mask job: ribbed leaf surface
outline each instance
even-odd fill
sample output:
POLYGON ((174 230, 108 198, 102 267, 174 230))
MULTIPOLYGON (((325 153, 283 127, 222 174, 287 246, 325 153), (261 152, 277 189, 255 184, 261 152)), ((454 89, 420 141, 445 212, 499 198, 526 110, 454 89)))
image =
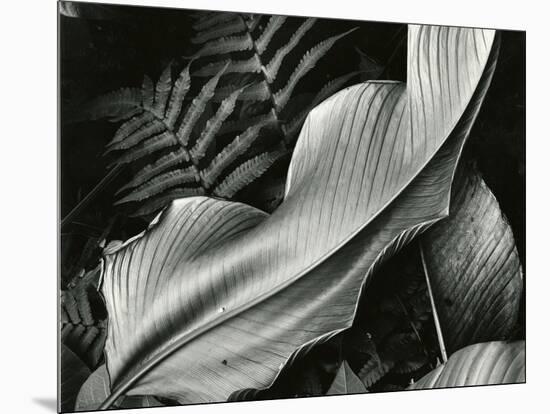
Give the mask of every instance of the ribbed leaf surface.
POLYGON ((508 342, 488 342, 471 345, 454 353, 445 364, 441 365, 408 388, 411 389, 424 389, 482 385, 489 385, 525 382, 525 341, 508 342))
POLYGON ((374 266, 421 231, 447 214, 452 177, 460 150, 479 107, 494 67, 493 31, 440 27, 410 26, 408 65, 410 84, 373 82, 347 88, 315 108, 305 121, 291 162, 284 203, 270 216, 246 205, 201 197, 175 200, 145 233, 105 252, 102 290, 109 313, 109 332, 105 350, 114 392, 104 404, 106 408, 122 393, 160 395, 185 403, 224 400, 236 389, 268 387, 292 359, 351 325, 362 286, 374 266))
POLYGON ((367 392, 367 390, 361 381, 353 371, 345 359, 340 367, 332 384, 327 392, 327 395, 341 395, 359 393, 363 393, 367 392))
POLYGON ((453 187, 452 201, 449 218, 435 226, 424 237, 425 258, 445 342, 446 347, 452 352, 475 343, 507 339, 517 321, 523 284, 521 266, 512 231, 501 211, 498 202, 479 174, 470 169, 469 173, 463 169, 453 187))

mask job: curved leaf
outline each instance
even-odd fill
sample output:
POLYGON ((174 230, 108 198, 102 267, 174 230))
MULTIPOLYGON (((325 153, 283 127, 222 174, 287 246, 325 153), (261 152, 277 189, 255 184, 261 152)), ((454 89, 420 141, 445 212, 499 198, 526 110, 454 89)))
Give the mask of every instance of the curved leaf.
POLYGON ((497 201, 479 174, 469 167, 468 172, 463 168, 457 182, 453 186, 452 200, 449 218, 434 226, 423 238, 423 246, 427 268, 446 347, 452 352, 475 343, 507 339, 518 319, 521 291, 523 286, 521 266, 512 231, 506 219, 501 212, 497 201))
POLYGON ((367 390, 361 381, 353 371, 345 359, 339 369, 333 382, 326 395, 352 394, 357 393, 363 393, 367 392, 367 390))
POLYGON ((362 84, 343 90, 314 109, 306 119, 291 162, 284 201, 270 217, 250 206, 200 197, 175 200, 145 233, 105 251, 102 288, 109 314, 109 331, 105 350, 114 391, 101 407, 108 407, 121 395, 152 394, 184 402, 223 401, 236 389, 268 387, 293 359, 351 325, 363 284, 376 265, 433 223, 447 215, 452 177, 461 149, 486 90, 495 65, 494 31, 438 27, 411 26, 409 30, 408 84, 375 82, 362 84))
POLYGON ((454 353, 445 364, 441 365, 407 389, 424 389, 496 384, 519 383, 525 382, 525 341, 509 342, 490 342, 471 345, 454 353))

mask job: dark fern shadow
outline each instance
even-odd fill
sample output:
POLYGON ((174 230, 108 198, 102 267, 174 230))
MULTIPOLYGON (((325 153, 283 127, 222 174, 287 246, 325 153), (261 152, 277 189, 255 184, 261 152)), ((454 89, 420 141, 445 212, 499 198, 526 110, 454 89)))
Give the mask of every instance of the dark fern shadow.
POLYGON ((55 398, 51 398, 45 397, 47 398, 33 398, 33 402, 36 404, 45 408, 52 412, 57 412, 57 401, 55 398))

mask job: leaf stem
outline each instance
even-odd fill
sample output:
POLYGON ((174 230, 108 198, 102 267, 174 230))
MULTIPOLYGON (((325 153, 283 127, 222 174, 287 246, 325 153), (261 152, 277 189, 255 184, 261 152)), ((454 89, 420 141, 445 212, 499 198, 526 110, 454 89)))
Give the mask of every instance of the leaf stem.
POLYGON ((117 164, 117 166, 111 169, 107 175, 76 205, 61 221, 61 228, 70 223, 84 208, 88 206, 101 191, 121 172, 123 168, 123 164, 117 164))
POLYGON ((442 332, 434 299, 429 278, 429 276, 422 245, 420 241, 418 242, 422 264, 426 281, 428 292, 433 313, 433 317, 440 350, 442 361, 444 363, 448 360, 447 355, 443 337, 442 332))

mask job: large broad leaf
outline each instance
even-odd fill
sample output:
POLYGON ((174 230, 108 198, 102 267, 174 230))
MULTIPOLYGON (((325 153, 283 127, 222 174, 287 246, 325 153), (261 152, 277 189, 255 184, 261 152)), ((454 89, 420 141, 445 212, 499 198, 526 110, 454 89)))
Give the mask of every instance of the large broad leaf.
POLYGON ((105 351, 113 392, 102 408, 109 406, 120 394, 149 394, 175 399, 182 403, 225 400, 235 389, 264 388, 272 384, 285 365, 315 345, 352 325, 359 295, 374 266, 421 231, 447 215, 451 182, 457 160, 493 71, 496 52, 493 31, 412 25, 409 29, 408 84, 372 82, 347 88, 319 105, 307 117, 292 158, 284 201, 271 216, 243 204, 198 197, 174 201, 145 233, 105 251, 102 288, 110 318, 105 351))
POLYGON ((409 387, 409 389, 423 389, 483 385, 489 385, 525 382, 525 341, 508 342, 490 342, 471 345, 453 354, 445 364, 441 365, 422 378, 416 383, 409 387))
POLYGON ((450 217, 436 225, 423 235, 423 246, 426 265, 431 284, 446 347, 451 353, 468 345, 477 343, 507 339, 518 320, 521 292, 523 284, 521 266, 512 231, 495 198, 479 174, 471 166, 461 168, 453 187, 450 217))
POLYGON ((86 380, 90 374, 90 371, 86 364, 65 345, 61 343, 61 366, 60 381, 59 385, 60 389, 60 393, 59 405, 61 411, 72 411, 74 408, 77 395, 81 386, 86 380))
POLYGON ((358 393, 363 393, 368 392, 363 383, 352 370, 347 361, 344 360, 341 365, 338 371, 332 384, 327 392, 327 395, 351 394, 358 393))

